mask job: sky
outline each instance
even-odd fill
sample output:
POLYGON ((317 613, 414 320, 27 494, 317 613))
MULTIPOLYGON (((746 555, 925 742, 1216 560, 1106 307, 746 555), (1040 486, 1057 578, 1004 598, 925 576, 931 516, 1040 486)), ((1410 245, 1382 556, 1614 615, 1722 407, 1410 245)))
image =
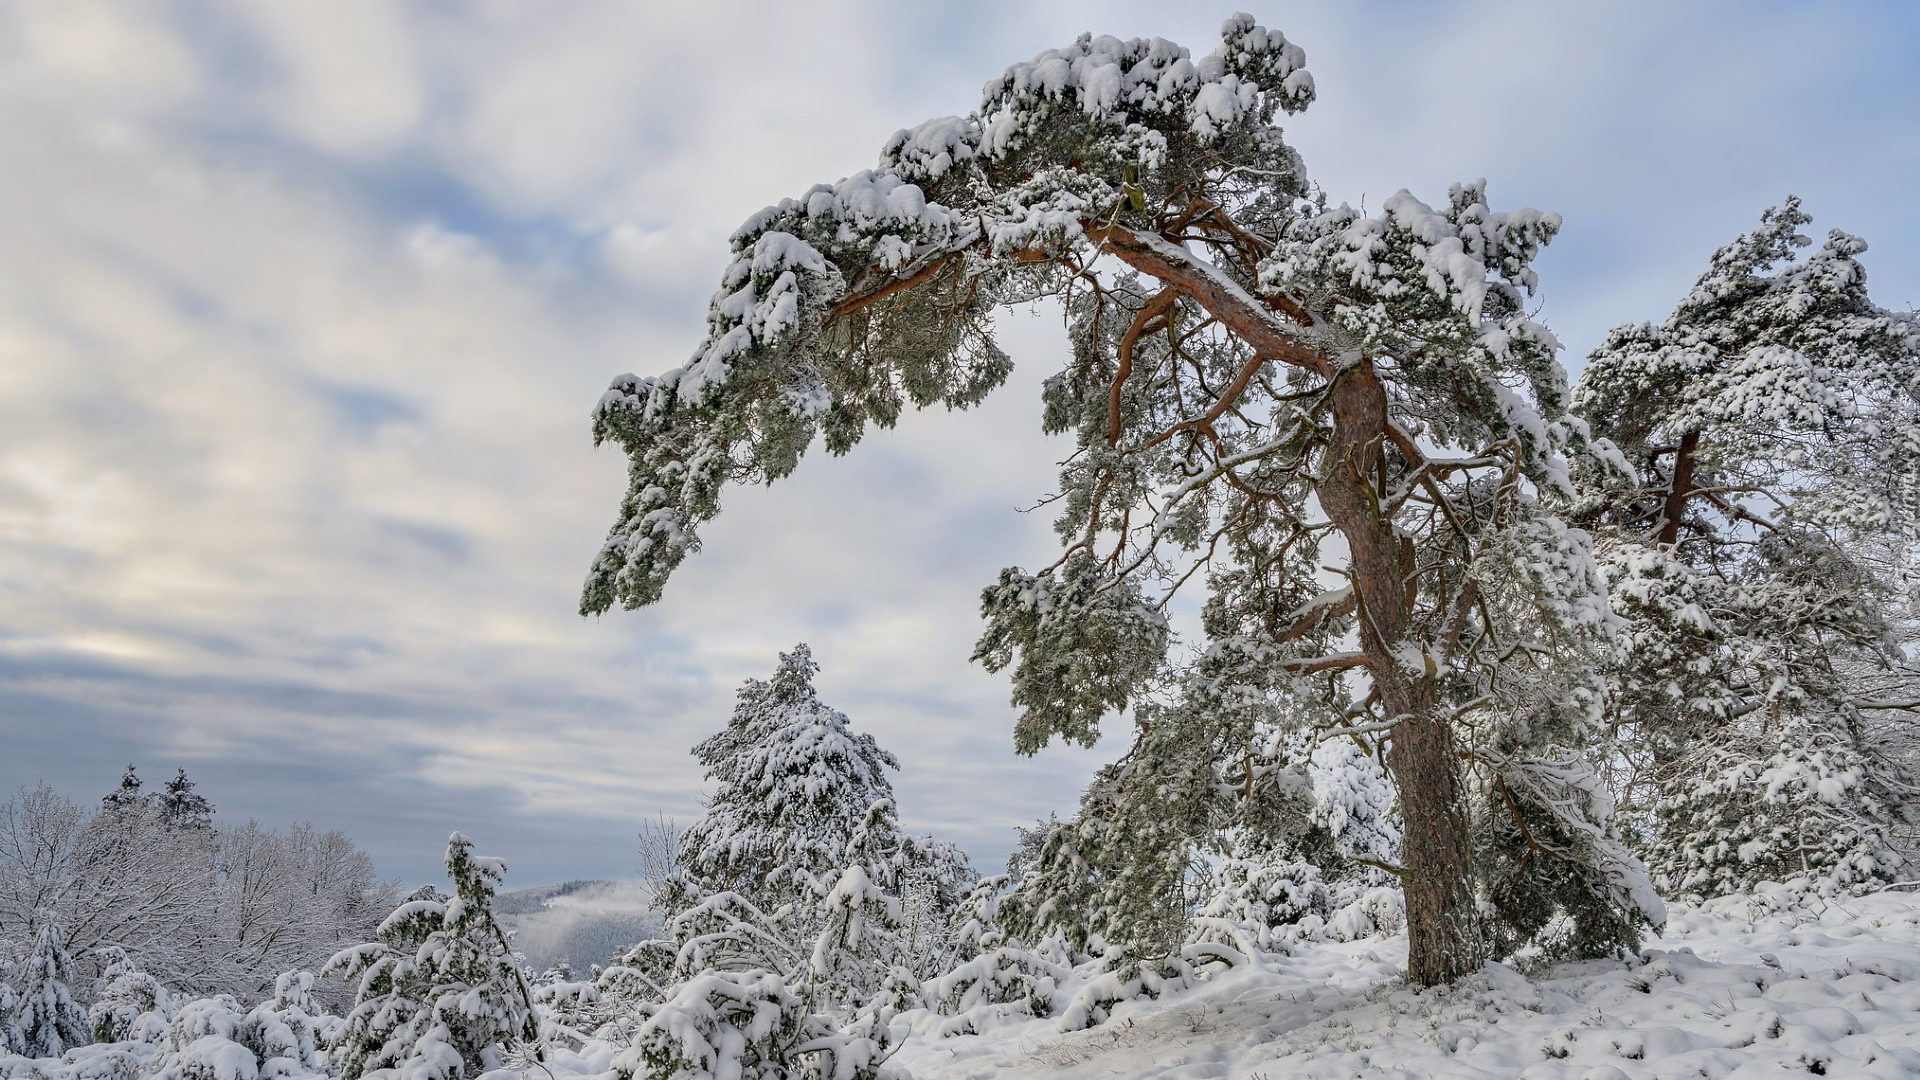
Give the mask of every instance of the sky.
MULTIPOLYGON (((902 760, 896 784, 905 823, 959 841, 985 870, 1004 860, 1016 825, 1071 808, 1084 781, 1127 740, 1014 756, 1007 681, 969 664, 981 590, 1003 567, 1052 561, 1046 514, 1019 512, 1048 491, 1064 447, 1038 433, 1038 385, 1065 355, 1056 312, 1012 312, 1002 327, 1017 373, 978 410, 914 415, 838 460, 817 451, 777 487, 736 490, 656 607, 581 619, 577 591, 623 492, 625 459, 591 444, 588 413, 611 377, 678 366, 697 345, 733 227, 761 206, 871 165, 887 135, 932 116, 968 112, 1000 69, 1084 32, 1166 37, 1204 54, 1231 4, 973 0, 783 2, 272 0, 0 1, 0 793, 41 781, 91 802, 133 761, 152 784, 185 767, 226 820, 341 828, 408 883, 435 879, 446 835, 457 828, 511 864, 508 888, 636 873, 635 835, 644 817, 697 817, 703 779, 687 748, 724 724, 740 681, 771 673, 779 651, 810 642, 823 695, 902 760)), ((1455 181, 1487 177, 1494 204, 1558 210, 1566 228, 1540 261, 1542 315, 1566 344, 1571 369, 1614 323, 1663 317, 1711 254, 1790 192, 1826 227, 1866 236, 1873 295, 1888 308, 1920 304, 1920 6, 1895 2, 1351 2, 1252 6, 1307 51, 1320 100, 1286 128, 1332 199, 1373 205, 1403 186, 1433 202, 1455 181)))

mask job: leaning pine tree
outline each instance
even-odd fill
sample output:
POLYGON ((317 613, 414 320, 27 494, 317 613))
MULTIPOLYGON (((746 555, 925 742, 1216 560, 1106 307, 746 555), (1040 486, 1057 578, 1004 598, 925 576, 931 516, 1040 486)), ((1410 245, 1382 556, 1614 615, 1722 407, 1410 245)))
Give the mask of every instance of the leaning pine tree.
POLYGON ((1013 670, 1017 750, 1031 754, 1055 737, 1090 744, 1104 715, 1136 704, 1168 671, 1168 599, 1191 581, 1211 587, 1206 644, 1184 674, 1189 782, 1234 792, 1275 725, 1352 735, 1381 755, 1399 790, 1412 980, 1439 984, 1476 969, 1502 935, 1479 918, 1482 898, 1523 931, 1566 909, 1616 946, 1660 911, 1577 753, 1599 700, 1590 662, 1610 621, 1585 537, 1553 516, 1584 430, 1563 415, 1565 384, 1552 335, 1525 315, 1534 257, 1559 226, 1551 213, 1490 210, 1480 184, 1457 186, 1437 209, 1402 191, 1370 215, 1314 197, 1274 118, 1314 99, 1300 48, 1237 15, 1215 51, 1198 59, 1168 41, 1084 37, 1006 71, 974 114, 930 121, 890 139, 878 167, 769 207, 739 228, 703 343, 687 365, 654 377, 620 376, 599 403, 594 431, 629 454, 631 485, 584 589, 584 612, 652 603, 718 509, 723 485, 785 477, 818 434, 838 454, 912 405, 970 406, 1005 380, 1011 365, 991 333, 997 309, 1053 297, 1068 311, 1072 358, 1045 386, 1045 428, 1077 438, 1056 502, 1062 557, 1037 573, 1010 568, 986 594, 981 661, 1013 670), (1210 695, 1244 705, 1215 720, 1197 703, 1210 695), (1474 829, 1495 840, 1476 862, 1474 829))
POLYGON ((1607 718, 1621 736, 1628 790, 1645 813, 1649 860, 1665 889, 1706 897, 1796 875, 1852 886, 1887 878, 1899 862, 1886 835, 1896 812, 1916 791, 1894 754, 1906 740, 1888 738, 1887 717, 1910 719, 1920 710, 1920 676, 1901 647, 1912 642, 1911 552, 1920 512, 1920 319, 1877 307, 1867 293, 1862 239, 1837 231, 1803 259, 1809 217, 1793 198, 1765 214, 1759 228, 1724 247, 1666 321, 1618 326, 1593 354, 1574 394, 1575 408, 1626 455, 1617 468, 1587 473, 1585 513, 1598 533, 1617 611, 1627 619, 1608 683, 1607 718))

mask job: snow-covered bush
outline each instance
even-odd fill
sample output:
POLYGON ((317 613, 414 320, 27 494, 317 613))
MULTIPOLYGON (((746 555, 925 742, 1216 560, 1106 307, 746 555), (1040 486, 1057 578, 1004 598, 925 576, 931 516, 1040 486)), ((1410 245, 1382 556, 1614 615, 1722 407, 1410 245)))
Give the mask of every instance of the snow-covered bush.
POLYGON ((1353 738, 1337 737, 1319 739, 1309 754, 1305 770, 1311 787, 1311 821, 1324 828, 1342 857, 1372 865, 1397 865, 1402 855, 1402 830, 1396 811, 1393 784, 1378 754, 1372 753, 1353 738))
POLYGON ((187 1001, 180 1007, 168 1029, 164 1053, 156 1059, 154 1073, 159 1080, 254 1080, 259 1075, 260 1061, 256 1053, 239 1041, 247 1010, 228 994, 187 1001))
POLYGON ((120 950, 118 956, 104 965, 104 987, 88 1008, 89 1024, 95 1043, 128 1042, 158 1044, 164 1041, 177 1008, 173 995, 153 976, 141 970, 120 950))
POLYGON ((710 971, 678 983, 668 999, 653 1007, 635 1035, 632 1046, 613 1061, 613 1069, 629 1080, 717 1080, 739 1076, 740 1080, 786 1080, 803 1075, 804 1065, 798 1058, 798 1049, 818 1035, 816 1017, 800 994, 793 991, 779 973, 757 970, 748 972, 710 971))
POLYGON ((259 1062, 262 1077, 290 1076, 295 1074, 325 1072, 328 1064, 325 1041, 338 1018, 327 1017, 313 996, 315 974, 305 971, 290 971, 277 978, 273 996, 248 1011, 234 1038, 251 1051, 259 1062))
POLYGON ((596 1037, 617 1036, 616 1032, 601 1034, 613 1016, 609 998, 600 990, 599 977, 604 971, 596 969, 594 979, 541 979, 530 983, 531 999, 540 1028, 542 1041, 549 1045, 581 1045, 596 1037))
POLYGON ((969 895, 952 941, 959 961, 921 987, 921 998, 933 1012, 948 1018, 938 1029, 944 1035, 977 1033, 992 1021, 1016 1016, 1039 1017, 1050 1015, 1058 1005, 1060 991, 1069 977, 1071 956, 1064 942, 1056 938, 1048 947, 1032 949, 1008 935, 999 922, 998 909, 1008 878, 1004 874, 980 880, 969 895))
POLYGON ((0 1057, 22 1054, 26 1048, 24 1036, 20 1030, 16 1018, 18 995, 5 980, 0 980, 0 1057))
POLYGON ((1885 824, 1887 816, 1867 782, 1868 765, 1849 743, 1798 727, 1781 732, 1770 753, 1758 747, 1716 748, 1690 771, 1697 778, 1693 786, 1668 794, 1657 807, 1659 829, 1648 849, 1657 882, 1671 895, 1699 900, 1751 889, 1762 883, 1802 879, 1854 890, 1887 881, 1904 859, 1889 846, 1885 824))
POLYGON ((1195 985, 1210 969, 1237 966, 1247 958, 1226 946, 1200 942, 1170 956, 1142 957, 1122 946, 1109 947, 1102 956, 1074 971, 1080 985, 1066 1002, 1057 1025, 1061 1032, 1077 1031, 1107 1022, 1115 1005, 1139 999, 1157 999, 1195 985))
POLYGON ((636 948, 616 979, 603 978, 614 1014, 598 1031, 630 1040, 624 1067, 637 1068, 641 1062, 673 1062, 682 1072, 650 1074, 681 1076, 800 1076, 821 1068, 827 1076, 879 1077, 892 1043, 891 1016, 920 1003, 920 981, 904 968, 905 943, 898 934, 900 901, 877 887, 856 859, 800 918, 793 903, 769 915, 736 893, 713 893, 671 920, 672 962, 663 973, 657 965, 664 951, 652 942, 636 948), (736 1032, 742 1024, 752 1037, 744 1044, 736 1032), (798 929, 811 937, 789 937, 798 929))
POLYGON ((1060 1002, 1060 993, 1069 976, 1070 968, 1048 961, 1041 953, 1010 943, 988 948, 926 984, 924 991, 932 1011, 952 1019, 938 1029, 946 1035, 978 1033, 989 1023, 1008 1017, 1044 1017, 1052 1014, 1060 1002))
POLYGON ((1287 952, 1292 941, 1315 938, 1325 926, 1332 910, 1330 894, 1317 868, 1304 862, 1231 856, 1211 867, 1201 886, 1202 903, 1195 909, 1189 941, 1222 943, 1246 953, 1287 952))
POLYGON ((1210 864, 1196 882, 1196 899, 1187 944, 1223 944, 1250 956, 1291 953, 1301 943, 1357 940, 1404 931, 1405 913, 1403 894, 1387 872, 1367 866, 1343 865, 1340 874, 1328 881, 1321 868, 1276 849, 1234 851, 1210 864))
POLYGON ((1405 930, 1406 912, 1404 896, 1400 888, 1361 880, 1337 883, 1330 888, 1329 913, 1324 933, 1329 940, 1347 942, 1395 934, 1405 930))
POLYGON ((810 1008, 806 1000, 777 973, 709 971, 680 983, 668 999, 652 1008, 630 1047, 613 1059, 612 1070, 628 1080, 799 1080, 816 1077, 837 1080, 876 1080, 895 1075, 883 1063, 894 1040, 882 1013, 864 1011, 843 1027, 810 1008))

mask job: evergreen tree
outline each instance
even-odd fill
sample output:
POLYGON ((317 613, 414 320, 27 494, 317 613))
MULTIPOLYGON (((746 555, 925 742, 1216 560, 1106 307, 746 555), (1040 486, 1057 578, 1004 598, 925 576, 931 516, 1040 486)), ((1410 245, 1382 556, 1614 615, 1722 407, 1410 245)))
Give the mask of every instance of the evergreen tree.
MULTIPOLYGON (((896 909, 903 894, 914 894, 920 928, 908 930, 899 911, 886 921, 890 929, 927 936, 957 908, 975 878, 962 853, 951 845, 899 831, 887 772, 899 763, 868 734, 854 731, 846 715, 822 702, 811 680, 818 669, 804 643, 782 656, 771 680, 748 680, 726 728, 693 748, 711 780, 718 782, 703 816, 687 830, 681 844, 681 875, 669 883, 664 899, 671 915, 717 893, 732 892, 763 913, 784 912, 784 934, 796 941, 812 939, 822 931, 822 900, 836 894, 846 873, 857 870, 866 883, 854 892, 877 888, 896 909)), ((936 951, 915 956, 919 964, 939 961, 936 951)))
POLYGON ((655 602, 731 482, 768 482, 789 474, 817 435, 837 454, 911 405, 970 406, 1006 379, 1011 363, 991 336, 995 309, 1054 297, 1066 306, 1072 350, 1066 368, 1046 381, 1044 428, 1076 437, 1056 501, 1062 557, 1037 573, 1009 568, 982 599, 988 625, 975 657, 1012 675, 1017 749, 1032 754, 1054 737, 1089 744, 1105 715, 1169 696, 1142 735, 1168 747, 1142 759, 1185 762, 1177 776, 1116 786, 1118 830, 1105 855, 1146 910, 1173 904, 1174 868, 1230 814, 1221 793, 1278 730, 1352 731, 1384 764, 1399 794, 1412 979, 1428 985, 1477 970, 1489 947, 1479 904, 1507 877, 1547 872, 1533 849, 1476 859, 1475 828, 1599 836, 1548 858, 1589 862, 1558 879, 1594 886, 1553 900, 1628 929, 1663 917, 1595 803, 1562 790, 1534 802, 1502 798, 1501 791, 1583 785, 1558 763, 1590 740, 1599 699, 1594 657, 1612 628, 1585 536, 1554 516, 1585 429, 1564 415, 1565 382, 1551 333, 1526 315, 1534 257, 1559 229, 1555 214, 1491 210, 1482 184, 1457 185, 1438 208, 1401 191, 1370 215, 1317 198, 1274 119, 1314 100, 1303 52, 1282 35, 1235 15, 1215 51, 1199 59, 1167 41, 1090 36, 1006 70, 971 116, 935 119, 892 138, 877 168, 765 209, 738 229, 704 342, 688 364, 654 377, 620 376, 598 406, 594 434, 627 451, 631 485, 583 591, 583 612, 655 602), (1166 604, 1191 581, 1212 589, 1197 677, 1171 672, 1166 604), (1337 582, 1324 580, 1322 549, 1345 552, 1337 582), (1159 805, 1185 808, 1170 824, 1150 817, 1159 805), (1237 702, 1230 719, 1213 714, 1209 700, 1237 702))
POLYGON ((16 991, 6 981, 0 981, 0 1055, 25 1055, 26 1041, 16 1019, 19 1001, 16 991))
POLYGON ((1621 325, 1595 350, 1576 390, 1575 406, 1623 457, 1586 475, 1587 517, 1599 530, 1615 608, 1628 620, 1609 672, 1608 719, 1622 737, 1623 787, 1637 808, 1650 860, 1664 888, 1690 895, 1716 895, 1764 880, 1806 875, 1848 885, 1887 878, 1897 864, 1886 830, 1915 789, 1895 758, 1881 718, 1920 708, 1920 681, 1901 647, 1912 640, 1909 552, 1920 516, 1920 319, 1878 308, 1867 293, 1862 240, 1837 231, 1805 259, 1807 216, 1792 198, 1764 214, 1759 228, 1717 251, 1708 269, 1665 322, 1621 325))
POLYGON ((719 785, 679 846, 679 869, 665 880, 660 899, 669 917, 668 941, 643 943, 596 979, 590 1004, 570 1008, 592 1024, 624 1000, 642 1019, 613 1068, 626 1076, 707 1075, 880 1077, 894 1041, 890 1020, 897 1010, 919 1003, 920 982, 953 959, 952 923, 975 877, 957 847, 900 832, 886 771, 898 762, 819 698, 811 680, 817 669, 805 644, 783 655, 772 680, 747 682, 727 726, 693 751, 719 785))
POLYGON ((471 840, 455 832, 447 844, 446 867, 455 889, 448 900, 415 899, 402 904, 380 925, 377 941, 344 950, 333 957, 326 967, 356 981, 355 1003, 332 1042, 342 1078, 355 1080, 373 1070, 406 1065, 411 1075, 428 1080, 466 1079, 505 1065, 509 1050, 531 1048, 538 1055, 539 1033, 526 980, 490 905, 507 868, 501 859, 473 855, 471 840))
POLYGON ((41 912, 34 945, 24 966, 20 996, 15 1015, 21 1038, 22 1056, 36 1058, 58 1058, 71 1047, 88 1045, 91 1041, 86 1015, 74 1000, 69 986, 74 974, 73 964, 65 945, 64 932, 50 912, 41 912))
POLYGON ((182 768, 177 770, 176 776, 167 783, 164 792, 157 800, 165 821, 175 829, 211 831, 214 808, 210 801, 194 791, 195 785, 182 768))
POLYGON ((143 784, 136 772, 136 765, 129 763, 117 788, 102 798, 101 803, 104 810, 111 813, 123 813, 147 806, 151 802, 150 797, 142 793, 143 784))
POLYGON ((805 643, 782 655, 772 680, 749 680, 738 693, 738 701, 726 728, 692 750, 716 785, 702 817, 688 828, 682 842, 681 866, 700 889, 735 892, 769 911, 796 899, 816 900, 844 865, 847 846, 875 803, 893 798, 885 769, 898 769, 898 759, 880 748, 870 734, 853 731, 846 715, 821 702, 811 680, 818 669, 805 643))

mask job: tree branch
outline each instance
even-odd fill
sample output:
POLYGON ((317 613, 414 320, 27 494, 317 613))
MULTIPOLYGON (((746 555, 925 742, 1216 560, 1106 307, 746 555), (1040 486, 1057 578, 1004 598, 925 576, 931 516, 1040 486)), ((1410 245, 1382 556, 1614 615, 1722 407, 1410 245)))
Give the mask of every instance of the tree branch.
POLYGON ((1281 660, 1276 665, 1291 672, 1301 674, 1309 674, 1333 670, 1341 670, 1372 665, 1372 661, 1366 653, 1339 653, 1324 656, 1294 660, 1281 660))
POLYGON ((834 305, 827 317, 829 322, 835 321, 847 315, 922 284, 944 270, 960 257, 959 252, 952 252, 935 258, 919 269, 903 277, 898 278, 867 292, 846 297, 834 305))
POLYGON ((1082 219, 1083 230, 1089 238, 1133 268, 1154 277, 1185 294, 1246 342, 1255 352, 1254 370, 1267 361, 1285 362, 1326 377, 1332 376, 1332 365, 1317 350, 1299 341, 1296 330, 1281 325, 1269 314, 1267 307, 1221 271, 1159 237, 1123 226, 1082 219))
POLYGON ((1141 308, 1120 340, 1118 348, 1118 367, 1110 392, 1107 441, 1110 446, 1118 445, 1122 434, 1122 391, 1132 372, 1134 347, 1139 337, 1146 331, 1146 327, 1155 317, 1169 314, 1180 295, 1175 288, 1169 286, 1153 297, 1141 308))

